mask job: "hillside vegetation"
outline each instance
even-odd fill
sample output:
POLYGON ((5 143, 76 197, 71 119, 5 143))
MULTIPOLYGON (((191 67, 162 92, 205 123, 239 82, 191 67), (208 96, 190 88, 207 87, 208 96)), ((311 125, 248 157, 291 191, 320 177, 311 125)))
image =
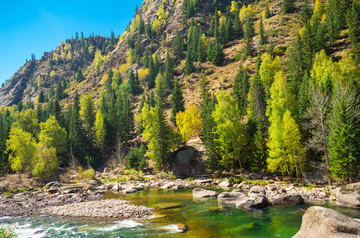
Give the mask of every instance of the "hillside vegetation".
POLYGON ((268 171, 300 179, 304 173, 315 168, 324 171, 331 179, 350 181, 360 179, 360 116, 359 112, 360 54, 360 4, 358 0, 300 1, 291 0, 275 1, 183 0, 145 0, 124 34, 118 37, 112 34, 111 38, 96 36, 84 37, 82 33, 61 43, 54 51, 45 54, 41 59, 28 61, 0 91, 0 100, 3 106, 0 110, 0 168, 2 172, 29 171, 36 179, 50 178, 60 166, 97 167, 112 159, 123 161, 125 166, 141 170, 154 166, 156 171, 171 170, 175 151, 190 139, 199 135, 206 149, 206 164, 209 170, 243 169, 260 172, 268 171), (122 160, 124 151, 127 156, 122 160))

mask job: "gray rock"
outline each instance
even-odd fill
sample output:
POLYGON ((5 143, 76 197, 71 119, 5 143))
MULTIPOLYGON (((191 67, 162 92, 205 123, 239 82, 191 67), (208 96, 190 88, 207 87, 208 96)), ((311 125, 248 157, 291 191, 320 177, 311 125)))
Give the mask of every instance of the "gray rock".
POLYGON ((160 188, 163 189, 169 189, 173 187, 174 185, 175 184, 171 182, 166 184, 165 184, 160 188))
POLYGON ((266 193, 264 188, 260 186, 254 186, 250 188, 249 195, 252 194, 260 194, 265 195, 266 193))
POLYGON ((264 208, 268 206, 268 199, 263 195, 258 194, 260 195, 255 195, 252 197, 248 197, 244 198, 236 203, 236 207, 241 208, 264 208))
POLYGON ((298 194, 289 194, 287 195, 279 195, 275 197, 272 201, 272 205, 297 205, 304 204, 305 202, 303 198, 303 197, 298 194))
POLYGON ((229 180, 225 180, 223 181, 217 185, 221 188, 227 190, 231 187, 232 187, 232 185, 230 181, 229 180))
POLYGON ((343 187, 336 193, 337 197, 337 202, 336 204, 340 206, 343 206, 351 208, 360 209, 360 182, 358 183, 349 184, 343 187))
POLYGON ((192 192, 193 197, 196 198, 216 198, 219 194, 219 193, 215 191, 207 190, 200 188, 195 188, 192 192))
POLYGON ((117 192, 121 190, 121 186, 118 184, 114 184, 111 189, 113 191, 117 192))
POLYGON ((247 197, 246 193, 244 192, 224 192, 220 194, 219 194, 218 198, 218 202, 223 204, 234 205, 238 202, 242 200, 243 198, 247 197))
POLYGON ((303 216, 301 228, 298 232, 293 238, 342 238, 340 237, 349 238, 356 238, 360 237, 360 221, 347 216, 336 211, 331 209, 317 206, 313 206, 308 209, 303 216))
POLYGON ((136 189, 131 187, 132 188, 128 188, 124 190, 122 190, 123 195, 124 194, 130 194, 135 193, 138 191, 136 189))

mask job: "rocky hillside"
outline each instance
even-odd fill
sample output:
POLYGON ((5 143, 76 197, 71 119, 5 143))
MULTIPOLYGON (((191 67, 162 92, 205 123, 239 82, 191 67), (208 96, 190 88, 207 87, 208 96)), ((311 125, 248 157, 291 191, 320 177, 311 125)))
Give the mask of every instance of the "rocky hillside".
MULTIPOLYGON (((73 96, 75 91, 92 93, 96 98, 98 90, 104 85, 100 82, 108 69, 120 70, 124 79, 128 77, 129 67, 139 71, 144 68, 140 60, 129 65, 129 49, 136 41, 140 39, 140 57, 142 58, 146 49, 150 50, 152 54, 159 54, 161 61, 164 61, 166 50, 172 51, 177 30, 181 38, 186 39, 190 22, 193 18, 200 29, 207 34, 213 17, 213 10, 212 1, 208 0, 199 1, 199 6, 191 17, 186 17, 183 12, 183 0, 145 0, 135 16, 132 24, 124 34, 115 39, 107 39, 100 36, 67 40, 59 45, 54 51, 45 53, 41 59, 27 62, 0 91, 0 102, 4 107, 30 100, 34 102, 41 91, 48 95, 52 87, 56 88, 57 82, 66 82, 67 92, 63 105, 73 96), (154 34, 152 38, 146 33, 137 34, 137 28, 140 21, 144 21, 145 27, 150 23, 154 34), (94 60, 97 49, 100 50, 104 62, 96 67, 94 60), (83 71, 84 78, 81 82, 74 80, 79 68, 83 71)), ((226 88, 231 88, 235 74, 240 63, 253 72, 256 58, 256 54, 251 57, 240 57, 245 44, 244 39, 241 37, 232 41, 224 46, 225 60, 224 64, 218 67, 207 62, 203 63, 195 63, 195 70, 193 74, 187 75, 183 74, 184 57, 172 56, 177 65, 176 73, 180 78, 185 90, 185 101, 196 103, 199 97, 199 81, 202 71, 206 69, 207 75, 213 89, 226 88)), ((252 4, 255 32, 253 43, 256 52, 259 48, 259 20, 262 16, 267 42, 262 48, 267 49, 271 41, 277 55, 283 56, 287 48, 296 35, 300 28, 300 13, 303 8, 304 3, 296 1, 296 10, 290 14, 280 14, 281 1, 245 2, 252 4), (264 16, 267 5, 273 15, 266 20, 264 16)), ((231 1, 219 1, 218 10, 223 14, 231 7, 231 1)), ((146 83, 142 82, 143 88, 147 87, 146 83)))

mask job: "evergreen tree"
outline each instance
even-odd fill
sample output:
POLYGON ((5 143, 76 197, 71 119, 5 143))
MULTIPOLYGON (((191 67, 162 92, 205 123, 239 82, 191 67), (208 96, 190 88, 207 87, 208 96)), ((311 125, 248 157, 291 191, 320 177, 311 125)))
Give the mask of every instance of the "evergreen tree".
POLYGON ((126 91, 118 90, 117 95, 117 103, 116 107, 117 109, 116 114, 118 128, 119 131, 118 134, 119 141, 123 143, 127 142, 133 138, 135 129, 134 118, 133 110, 132 108, 130 95, 127 94, 126 91))
POLYGON ((78 82, 80 82, 84 80, 84 77, 81 69, 79 68, 81 67, 79 67, 75 77, 75 80, 78 82))
POLYGON ((45 100, 44 94, 43 90, 40 90, 39 97, 38 96, 38 101, 39 103, 43 103, 45 100))
POLYGON ((170 56, 168 51, 167 50, 165 61, 165 66, 164 75, 166 87, 167 90, 171 90, 171 89, 173 85, 173 65, 172 60, 170 56))
POLYGON ((266 37, 264 33, 264 28, 263 24, 262 17, 260 17, 259 30, 259 41, 260 45, 264 45, 267 41, 266 37))
POLYGON ((359 178, 360 170, 360 163, 359 128, 360 122, 358 114, 359 108, 359 103, 357 93, 350 88, 341 89, 339 86, 335 91, 334 99, 332 105, 333 110, 332 111, 330 126, 330 133, 328 138, 330 169, 330 171, 333 177, 350 182, 359 178))
POLYGON ((265 15, 265 19, 269 19, 271 16, 271 15, 268 4, 266 4, 265 15))
POLYGON ((245 35, 245 41, 246 45, 244 51, 246 56, 251 56, 253 52, 252 42, 252 38, 254 34, 254 28, 252 19, 249 16, 246 21, 245 30, 245 32, 244 37, 245 35))
POLYGON ((295 8, 294 1, 295 0, 284 0, 281 6, 281 12, 285 14, 288 14, 293 12, 295 8))
POLYGON ((233 91, 234 89, 234 95, 235 101, 238 107, 239 111, 242 116, 246 115, 246 111, 248 102, 247 99, 249 91, 250 86, 248 77, 247 70, 245 70, 240 67, 238 72, 234 80, 233 91))
POLYGON ((359 64, 360 60, 360 4, 354 1, 353 0, 351 8, 348 12, 347 17, 347 25, 349 29, 349 36, 351 43, 352 47, 351 51, 354 57, 359 64))
POLYGON ((182 92, 181 87, 179 84, 178 80, 176 80, 175 83, 172 93, 171 104, 171 117, 170 119, 172 123, 176 124, 176 115, 178 112, 186 110, 185 109, 184 104, 185 104, 182 92))
POLYGON ((201 81, 201 115, 203 123, 203 126, 200 138, 203 142, 206 149, 205 154, 206 152, 207 158, 207 167, 213 170, 217 170, 221 168, 220 163, 221 158, 217 150, 216 136, 214 132, 215 128, 215 124, 212 115, 213 111, 215 108, 215 101, 212 96, 209 92, 209 87, 205 75, 204 75, 201 81))
POLYGON ((173 44, 173 47, 174 55, 181 58, 183 54, 184 48, 184 41, 180 36, 178 31, 177 29, 176 34, 173 44))
POLYGON ((184 68, 184 72, 187 74, 191 74, 195 70, 192 59, 191 52, 188 50, 186 54, 186 59, 184 68))

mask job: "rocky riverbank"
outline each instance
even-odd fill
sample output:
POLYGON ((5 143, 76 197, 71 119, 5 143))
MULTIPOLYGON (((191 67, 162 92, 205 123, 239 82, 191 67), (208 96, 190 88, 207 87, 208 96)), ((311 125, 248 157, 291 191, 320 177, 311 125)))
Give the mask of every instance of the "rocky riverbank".
POLYGON ((125 218, 143 216, 149 214, 148 210, 141 208, 134 214, 128 211, 134 208, 129 205, 132 205, 120 200, 118 205, 114 201, 110 201, 110 206, 123 206, 125 213, 121 213, 117 214, 109 211, 101 215, 100 210, 108 211, 109 204, 101 200, 106 192, 128 194, 135 193, 142 190, 152 188, 175 190, 187 188, 198 188, 194 194, 194 199, 203 198, 218 198, 219 204, 236 206, 240 208, 261 208, 271 205, 291 205, 307 203, 330 201, 337 202, 338 205, 354 208, 360 208, 360 183, 352 184, 341 187, 332 186, 314 187, 306 187, 295 184, 291 184, 275 181, 257 181, 259 182, 246 181, 239 183, 234 183, 228 179, 214 179, 206 177, 195 179, 160 179, 155 177, 151 177, 140 181, 126 181, 113 182, 94 180, 89 180, 81 183, 73 184, 65 184, 57 182, 52 182, 47 184, 42 188, 32 191, 18 192, 14 194, 0 196, 0 216, 7 216, 47 214, 65 216, 76 216, 110 218, 125 218), (219 194, 216 192, 206 192, 203 188, 207 189, 224 190, 219 194), (92 207, 88 204, 97 205, 94 211, 88 210, 92 207), (98 200, 95 204, 85 202, 91 200, 98 200), (74 213, 66 211, 75 209, 74 213))
POLYGON ((142 218, 153 214, 153 209, 142 206, 136 206, 131 204, 127 201, 114 199, 106 199, 108 200, 90 201, 60 206, 56 206, 48 207, 42 210, 41 213, 48 215, 60 216, 77 217, 105 218, 127 219, 134 218, 142 218))

